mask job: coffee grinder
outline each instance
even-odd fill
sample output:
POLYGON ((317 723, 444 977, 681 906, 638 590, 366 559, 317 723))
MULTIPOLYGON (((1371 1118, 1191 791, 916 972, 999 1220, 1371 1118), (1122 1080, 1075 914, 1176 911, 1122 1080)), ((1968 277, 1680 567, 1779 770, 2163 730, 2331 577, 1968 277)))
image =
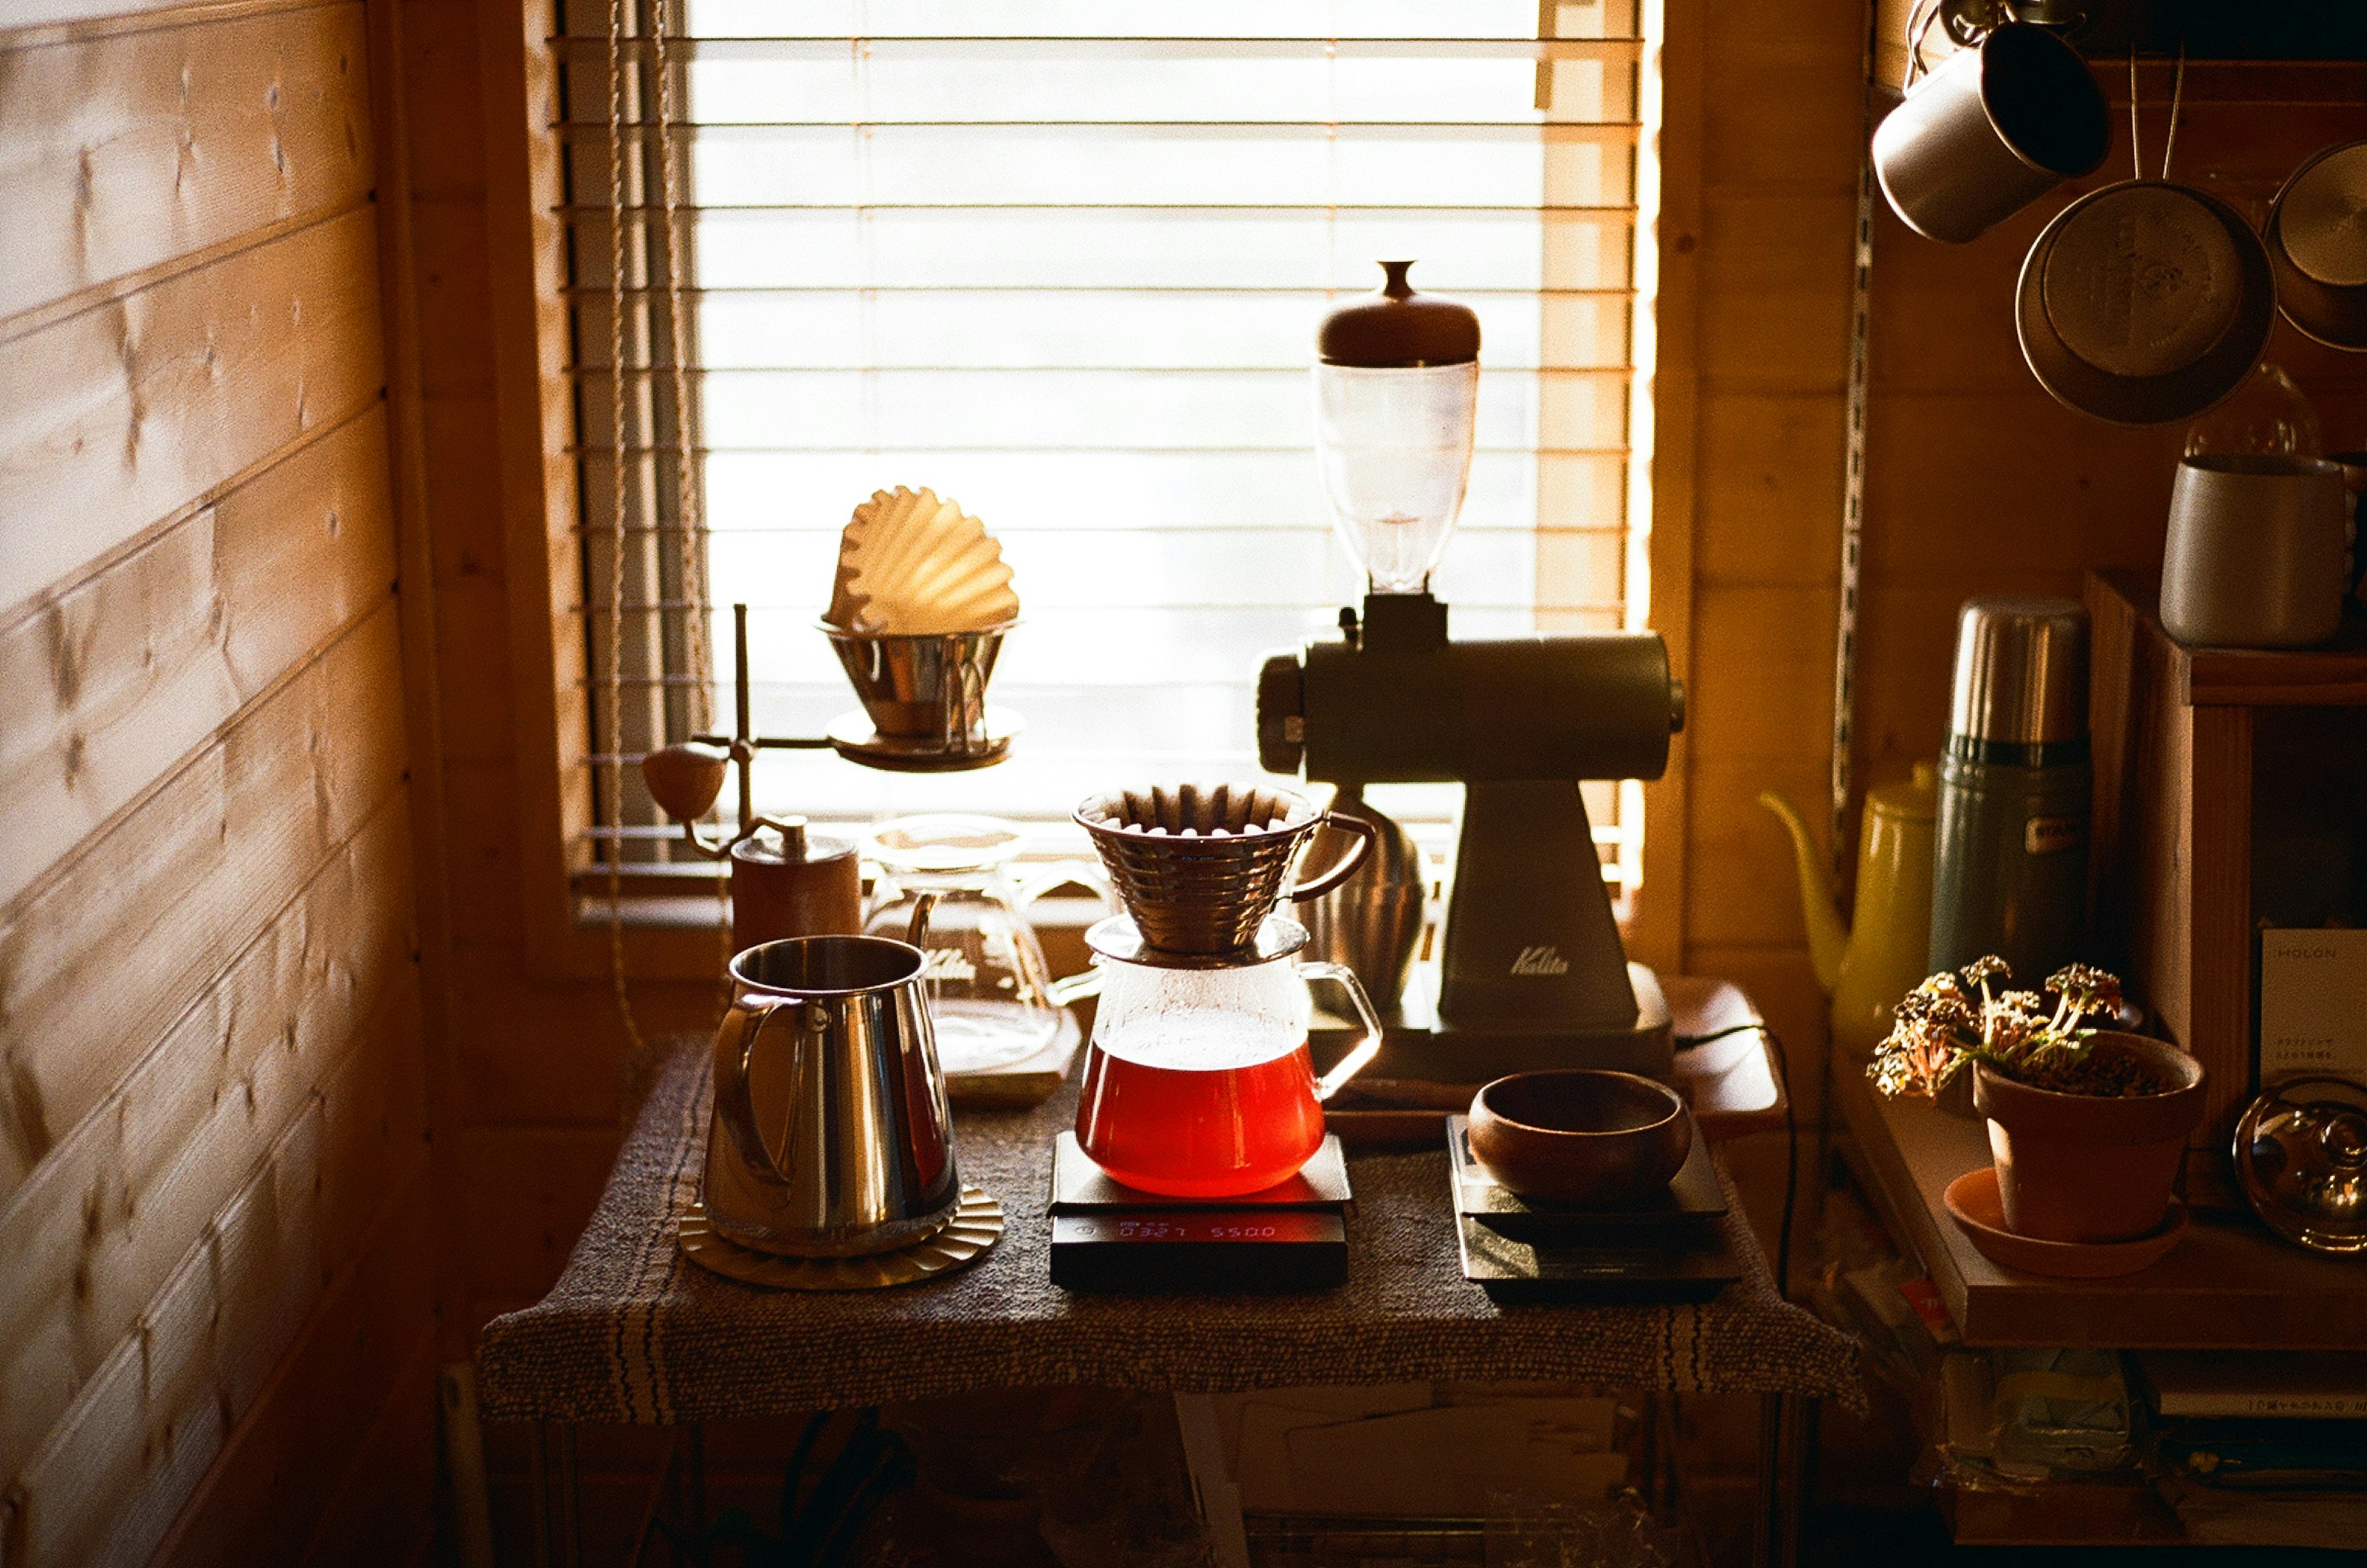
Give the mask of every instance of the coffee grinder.
POLYGON ((1466 788, 1439 955, 1419 967, 1393 1011, 1374 1077, 1474 1085, 1515 1071, 1558 1067, 1612 1068, 1665 1077, 1673 1060, 1670 1015, 1652 971, 1625 959, 1580 790, 1581 780, 1655 779, 1665 770, 1670 735, 1682 728, 1684 695, 1657 633, 1617 633, 1455 640, 1428 583, 1463 502, 1474 446, 1480 335, 1477 315, 1462 305, 1417 294, 1406 279, 1411 262, 1385 262, 1382 288, 1324 319, 1315 375, 1318 461, 1341 536, 1368 578, 1362 608, 1341 611, 1342 636, 1267 659, 1259 677, 1256 734, 1264 768, 1342 785, 1459 781, 1466 788))

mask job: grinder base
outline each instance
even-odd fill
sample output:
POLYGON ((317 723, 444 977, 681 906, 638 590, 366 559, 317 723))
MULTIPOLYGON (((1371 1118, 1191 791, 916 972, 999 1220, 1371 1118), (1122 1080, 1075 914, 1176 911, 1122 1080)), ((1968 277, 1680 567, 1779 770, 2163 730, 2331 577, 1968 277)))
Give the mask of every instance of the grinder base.
MULTIPOLYGON (((1437 1018, 1438 969, 1434 962, 1417 964, 1398 1009, 1384 1013, 1385 1037, 1380 1054, 1349 1087, 1365 1080, 1387 1080, 1475 1087, 1514 1072, 1567 1068, 1592 1068, 1628 1072, 1666 1081, 1673 1071, 1673 1030, 1670 1011, 1655 973, 1645 965, 1629 961, 1626 967, 1639 1007, 1636 1023, 1625 1029, 1556 1029, 1548 1019, 1525 1026, 1458 1027, 1437 1018)), ((1323 1071, 1363 1036, 1344 1022, 1331 1028, 1319 1017, 1309 1041, 1318 1072, 1323 1071)))

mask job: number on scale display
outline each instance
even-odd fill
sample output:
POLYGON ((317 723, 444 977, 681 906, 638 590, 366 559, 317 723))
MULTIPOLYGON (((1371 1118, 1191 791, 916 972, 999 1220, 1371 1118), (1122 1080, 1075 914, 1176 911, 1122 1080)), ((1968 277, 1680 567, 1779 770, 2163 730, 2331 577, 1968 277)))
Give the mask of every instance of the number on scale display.
POLYGON ((1194 1223, 1174 1220, 1145 1218, 1117 1221, 1118 1238, 1158 1241, 1209 1240, 1259 1240, 1278 1238, 1282 1228, 1273 1224, 1194 1223))

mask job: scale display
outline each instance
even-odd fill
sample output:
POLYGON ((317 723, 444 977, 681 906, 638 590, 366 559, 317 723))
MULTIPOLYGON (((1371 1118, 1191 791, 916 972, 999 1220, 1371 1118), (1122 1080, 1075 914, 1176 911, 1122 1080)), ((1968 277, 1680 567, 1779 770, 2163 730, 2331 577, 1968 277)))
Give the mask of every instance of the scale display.
POLYGON ((1183 1211, 1162 1213, 1053 1214, 1049 1272, 1054 1284, 1071 1291, 1138 1293, 1287 1292, 1327 1289, 1344 1280, 1348 1260, 1344 1217, 1335 1210, 1260 1212, 1183 1211))
POLYGON ((1062 1132, 1055 1142, 1049 1275, 1055 1284, 1071 1291, 1134 1293, 1285 1292, 1328 1289, 1345 1280, 1347 1269, 1346 1213, 1351 1198, 1337 1136, 1330 1136, 1300 1174, 1267 1191, 1221 1200, 1172 1199, 1139 1191, 1116 1183, 1083 1155, 1073 1133, 1062 1132))

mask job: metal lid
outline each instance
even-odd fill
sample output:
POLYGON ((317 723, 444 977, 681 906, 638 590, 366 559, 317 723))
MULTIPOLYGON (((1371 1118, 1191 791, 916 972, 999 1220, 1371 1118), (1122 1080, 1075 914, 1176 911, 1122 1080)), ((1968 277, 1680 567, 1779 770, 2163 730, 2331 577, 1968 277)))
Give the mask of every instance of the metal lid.
POLYGON ((1120 914, 1105 918, 1086 930, 1084 941, 1097 958, 1159 968, 1203 970, 1248 967, 1291 956, 1305 947, 1311 938, 1308 928, 1292 918, 1276 914, 1266 917, 1250 944, 1223 953, 1193 953, 1151 947, 1131 916, 1120 914))
POLYGON ((1866 809, 1872 816, 1906 821, 1927 822, 1937 818, 1937 764, 1929 761, 1912 763, 1910 779, 1870 787, 1866 793, 1866 809))
POLYGON ((732 859, 752 863, 776 864, 812 864, 838 860, 855 854, 854 842, 809 831, 807 819, 800 815, 766 819, 755 832, 730 846, 732 859))
POLYGON ((2307 1248, 2332 1253, 2367 1252, 2367 1089, 2340 1078, 2316 1077, 2289 1079, 2266 1090, 2248 1107, 2236 1128, 2232 1154, 2246 1197, 2257 1213, 2277 1234, 2307 1248))
POLYGON ((1960 611, 1954 678, 1950 735, 1976 741, 2027 745, 2084 740, 2088 721, 2087 611, 2069 599, 2000 596, 1968 599, 1960 611))
POLYGON ((1015 824, 992 817, 950 813, 933 813, 897 818, 874 826, 864 840, 871 856, 891 871, 944 874, 995 869, 1015 857, 1025 846, 1025 832, 1015 824))
POLYGON ((1373 368, 1401 368, 1467 364, 1478 359, 1481 329, 1476 313, 1464 305, 1435 297, 1418 295, 1406 278, 1412 261, 1381 261, 1386 276, 1383 286, 1375 293, 1329 313, 1318 335, 1319 356, 1322 364, 1373 368))
POLYGON ((2042 387, 2066 406, 2116 423, 2146 424, 2190 418, 2228 396, 2260 360, 2274 324, 2278 293, 2269 250, 2241 214, 2214 196, 2158 181, 2126 181, 2082 195, 2050 221, 2026 255, 2016 288, 2016 330, 2024 358, 2042 387))
POLYGON ((2339 144, 2319 152, 2296 169, 2275 198, 2264 231, 2280 307, 2289 321, 2307 336, 2336 348, 2355 351, 2367 347, 2367 140, 2339 144))

